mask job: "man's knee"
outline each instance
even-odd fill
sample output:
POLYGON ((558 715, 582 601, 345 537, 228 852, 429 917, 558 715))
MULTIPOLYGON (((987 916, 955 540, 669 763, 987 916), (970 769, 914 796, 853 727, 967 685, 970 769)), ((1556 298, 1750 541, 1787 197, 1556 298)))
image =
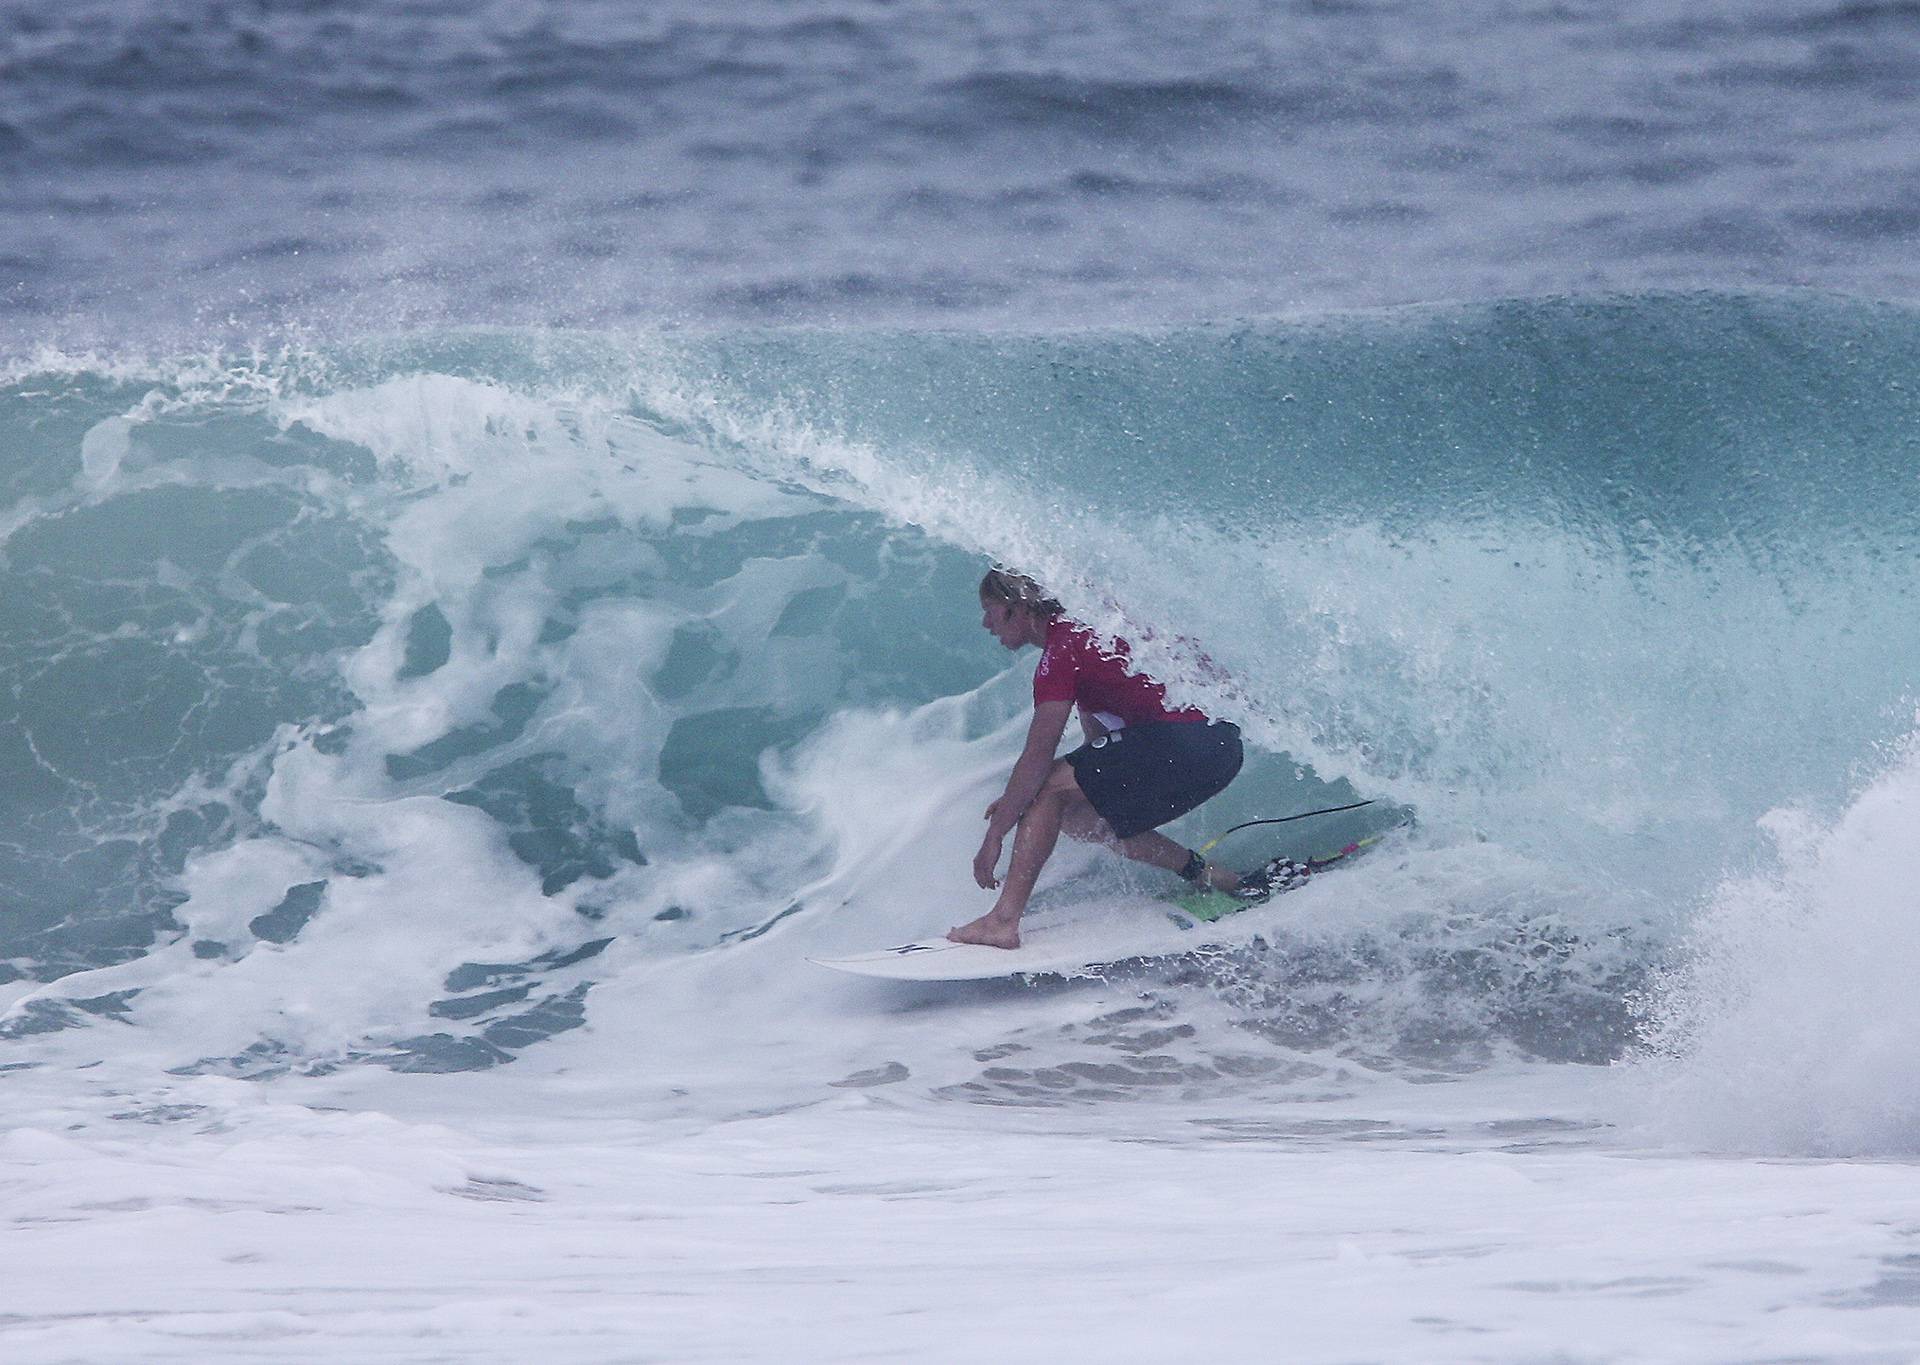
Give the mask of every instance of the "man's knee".
POLYGON ((1062 826, 1068 835, 1078 841, 1108 846, 1117 846, 1119 841, 1115 839, 1110 828, 1089 803, 1082 800, 1068 807, 1062 826))
POLYGON ((1060 821, 1069 820, 1076 799, 1081 799, 1077 785, 1073 783, 1071 767, 1061 760, 1055 767, 1031 801, 1022 817, 1022 821, 1044 813, 1048 818, 1060 821), (1062 770, 1067 774, 1064 782, 1061 776, 1062 770))
POLYGON ((1055 761, 1041 790, 1041 795, 1061 795, 1080 797, 1081 793, 1073 765, 1064 758, 1055 761))
MULTIPOLYGON (((1109 827, 1079 787, 1076 780, 1055 789, 1063 805, 1062 829, 1071 837, 1079 841, 1110 845, 1116 842, 1109 827)), ((1068 767, 1068 777, 1072 777, 1071 766, 1062 764, 1068 767)))

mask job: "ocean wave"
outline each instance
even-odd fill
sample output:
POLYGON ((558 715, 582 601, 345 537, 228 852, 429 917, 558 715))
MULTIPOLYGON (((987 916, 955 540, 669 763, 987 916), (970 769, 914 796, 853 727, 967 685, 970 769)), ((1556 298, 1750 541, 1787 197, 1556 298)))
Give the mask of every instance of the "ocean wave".
MULTIPOLYGON (((634 337, 506 331, 428 334, 177 360, 43 353, 6 374, 0 412, 22 455, 7 471, 4 772, 9 1032, 31 1046, 87 1048, 101 1021, 133 1022, 178 1064, 253 1074, 361 1059, 421 1068, 493 1064, 666 972, 762 972, 805 940, 855 947, 950 922, 985 787, 1016 749, 1024 679, 977 627, 973 582, 993 559, 1036 571, 1094 626, 1126 634, 1173 691, 1242 722, 1257 752, 1241 782, 1183 834, 1363 792, 1422 826, 1393 867, 1353 873, 1353 916, 1168 988, 1230 1002, 1243 1019, 1310 1045, 1420 1052, 1419 1038, 1593 1061, 1628 1045, 1627 1002, 1684 947, 1695 909, 1727 873, 1767 856, 1756 820, 1783 803, 1838 810, 1870 757, 1906 728, 1912 637, 1913 313, 1819 296, 1649 296, 1425 309, 1159 331, 1004 334, 789 332, 634 337)), ((1137 894, 1124 875, 1081 860, 1049 897, 1137 894)))

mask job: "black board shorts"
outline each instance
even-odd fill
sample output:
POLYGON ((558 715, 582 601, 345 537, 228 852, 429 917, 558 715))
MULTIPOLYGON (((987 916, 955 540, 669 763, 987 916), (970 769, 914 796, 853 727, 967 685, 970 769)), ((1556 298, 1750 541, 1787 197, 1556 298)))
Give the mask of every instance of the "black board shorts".
POLYGON ((1134 724, 1094 740, 1065 756, 1073 767, 1080 790, 1117 837, 1123 840, 1156 828, 1190 811, 1224 789, 1238 773, 1244 760, 1239 727, 1227 722, 1165 722, 1134 724))

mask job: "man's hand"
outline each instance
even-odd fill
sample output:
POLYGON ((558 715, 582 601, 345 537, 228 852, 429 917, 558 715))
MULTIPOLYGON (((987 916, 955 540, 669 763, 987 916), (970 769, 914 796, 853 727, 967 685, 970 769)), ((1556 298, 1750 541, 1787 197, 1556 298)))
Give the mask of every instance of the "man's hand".
POLYGON ((1001 804, 1002 798, 996 798, 986 809, 984 817, 991 825, 1001 804))
POLYGON ((974 860, 973 867, 975 881, 981 888, 991 890, 998 888, 999 882, 995 874, 1005 836, 990 833, 983 842, 974 860))

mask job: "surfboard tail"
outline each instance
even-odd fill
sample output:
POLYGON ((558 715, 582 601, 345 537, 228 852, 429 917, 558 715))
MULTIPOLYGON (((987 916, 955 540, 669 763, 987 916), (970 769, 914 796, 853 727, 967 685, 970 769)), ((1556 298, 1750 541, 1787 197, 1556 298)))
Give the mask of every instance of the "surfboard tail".
POLYGON ((1258 898, 1244 898, 1217 891, 1189 892, 1171 899, 1176 910, 1169 912, 1170 917, 1183 928, 1191 928, 1196 923, 1211 923, 1231 914, 1266 903, 1275 897, 1303 886, 1311 876, 1341 864, 1379 843, 1385 834, 1377 834, 1348 844, 1337 851, 1308 859, 1292 866, 1302 869, 1275 886, 1269 894, 1258 898))

